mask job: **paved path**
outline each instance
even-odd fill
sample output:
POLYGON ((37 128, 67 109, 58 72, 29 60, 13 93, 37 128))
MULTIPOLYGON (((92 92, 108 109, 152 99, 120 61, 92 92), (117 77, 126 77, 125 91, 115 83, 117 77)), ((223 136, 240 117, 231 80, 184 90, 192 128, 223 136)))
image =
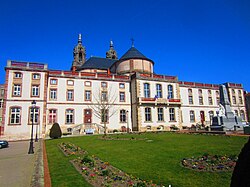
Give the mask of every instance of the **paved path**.
POLYGON ((29 145, 29 141, 19 141, 15 142, 9 142, 9 147, 7 148, 0 149, 0 186, 7 187, 22 187, 37 186, 41 186, 39 185, 34 185, 34 180, 39 183, 39 179, 37 179, 36 173, 40 166, 38 164, 41 159, 40 157, 41 153, 41 142, 38 142, 34 143, 34 150, 35 154, 28 154, 29 145))

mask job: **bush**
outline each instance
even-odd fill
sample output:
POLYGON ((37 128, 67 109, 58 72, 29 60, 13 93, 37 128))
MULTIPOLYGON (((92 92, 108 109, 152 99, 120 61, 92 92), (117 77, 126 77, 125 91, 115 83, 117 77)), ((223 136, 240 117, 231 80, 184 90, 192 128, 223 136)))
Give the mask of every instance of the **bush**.
POLYGON ((55 139, 60 138, 62 136, 62 132, 60 127, 58 123, 54 123, 51 128, 50 131, 49 136, 51 137, 49 138, 55 139))

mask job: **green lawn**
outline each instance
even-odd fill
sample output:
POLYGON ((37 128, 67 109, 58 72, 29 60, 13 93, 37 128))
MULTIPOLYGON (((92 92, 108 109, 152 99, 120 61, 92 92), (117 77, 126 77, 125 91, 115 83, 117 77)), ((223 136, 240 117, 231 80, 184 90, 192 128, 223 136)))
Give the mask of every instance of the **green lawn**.
POLYGON ((46 141, 46 147, 48 158, 49 166, 53 187, 58 186, 89 186, 69 162, 75 156, 65 157, 64 155, 57 146, 61 142, 70 142, 86 150, 91 154, 96 155, 104 161, 107 161, 116 167, 128 173, 145 180, 153 180, 154 183, 161 184, 167 186, 170 184, 174 187, 186 187, 190 186, 207 187, 217 187, 229 186, 232 172, 197 172, 182 167, 180 163, 183 158, 194 156, 200 156, 205 153, 221 155, 225 154, 229 155, 234 154, 238 155, 242 147, 247 141, 247 137, 236 137, 208 135, 197 135, 168 133, 147 133, 138 135, 133 134, 127 135, 114 135, 114 137, 124 138, 129 137, 139 138, 141 139, 146 138, 154 141, 138 140, 109 140, 107 141, 99 139, 100 136, 84 136, 80 137, 64 138, 46 141))

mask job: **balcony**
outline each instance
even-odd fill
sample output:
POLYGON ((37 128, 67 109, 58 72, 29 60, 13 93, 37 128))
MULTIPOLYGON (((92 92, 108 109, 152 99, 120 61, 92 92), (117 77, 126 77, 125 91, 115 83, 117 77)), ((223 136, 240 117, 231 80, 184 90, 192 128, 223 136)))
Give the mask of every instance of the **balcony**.
POLYGON ((181 103, 181 99, 174 99, 158 98, 151 98, 139 97, 139 104, 155 104, 155 105, 159 104, 163 104, 168 105, 175 104, 180 105, 181 103))

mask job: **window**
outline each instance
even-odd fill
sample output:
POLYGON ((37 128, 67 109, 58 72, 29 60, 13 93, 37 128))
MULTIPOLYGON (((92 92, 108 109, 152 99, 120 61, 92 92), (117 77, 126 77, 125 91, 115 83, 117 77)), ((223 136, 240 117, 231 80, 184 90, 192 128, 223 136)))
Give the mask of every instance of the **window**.
POLYGON ((213 102, 212 97, 208 97, 208 99, 209 105, 213 105, 213 102))
POLYGON ((0 101, 0 108, 3 108, 3 104, 4 102, 2 98, 0 101))
POLYGON ((91 87, 91 82, 89 81, 85 81, 85 86, 91 87))
POLYGON ((191 110, 190 113, 190 122, 195 122, 195 114, 193 110, 191 110))
POLYGON ((32 91, 31 96, 39 96, 39 86, 37 85, 32 85, 32 88, 31 93, 32 91))
POLYGON ((22 73, 18 72, 15 72, 14 74, 14 78, 22 78, 22 73))
POLYGON ((150 120, 151 122, 151 108, 145 108, 145 121, 149 122, 150 120))
POLYGON ((238 110, 233 111, 235 112, 235 116, 238 116, 238 110))
POLYGON ((243 121, 245 121, 245 112, 242 110, 240 110, 240 115, 243 121))
POLYGON ((101 109, 101 122, 104 123, 108 122, 108 110, 107 109, 105 110, 106 109, 101 109))
POLYGON ((208 90, 208 95, 211 95, 212 94, 211 90, 208 90))
POLYGON ((91 101, 91 91, 89 90, 85 90, 85 101, 91 101))
POLYGON ((220 98, 219 91, 216 91, 216 98, 217 104, 218 106, 220 102, 220 98))
POLYGON ((163 110, 163 108, 159 108, 157 109, 158 113, 158 121, 164 121, 163 110))
POLYGON ((217 105, 219 105, 220 101, 220 99, 221 98, 217 97, 216 98, 217 105))
POLYGON ((199 104, 202 105, 203 105, 203 97, 201 96, 199 96, 199 104))
POLYGON ((192 89, 188 89, 188 96, 189 104, 193 104, 193 100, 192 89))
POLYGON ((232 90, 232 94, 234 95, 235 94, 235 90, 233 88, 232 90))
POLYGON ((69 101, 73 101, 74 99, 74 90, 67 90, 67 100, 69 101))
POLYGON ((32 108, 33 107, 29 108, 29 124, 32 124, 32 119, 33 121, 34 124, 38 124, 39 122, 39 108, 38 107, 32 108), (34 119, 33 117, 34 115, 34 119))
POLYGON ((168 85, 168 99, 170 99, 174 98, 173 91, 173 86, 172 85, 168 85))
POLYGON ((21 108, 19 107, 12 107, 14 108, 10 108, 10 121, 9 119, 10 124, 20 124, 21 122, 21 108))
POLYGON ((149 83, 144 83, 144 97, 146 98, 150 98, 150 87, 149 83))
POLYGON ((106 91, 102 91, 101 94, 101 101, 107 101, 107 92, 106 91))
POLYGON ((66 109, 66 124, 73 124, 74 118, 74 110, 72 109, 66 109))
POLYGON ((120 110, 120 122, 124 122, 122 123, 126 122, 126 111, 124 110, 120 110))
POLYGON ((101 86, 102 88, 106 88, 107 86, 107 82, 101 82, 101 86))
POLYGON ((236 97, 234 96, 232 96, 232 100, 233 104, 236 104, 236 97))
POLYGON ((35 73, 33 74, 32 75, 32 79, 40 79, 40 74, 35 73))
POLYGON ((57 89, 50 89, 50 99, 52 100, 56 100, 57 98, 57 89))
POLYGON ((156 94, 157 98, 162 98, 162 85, 160 84, 156 84, 156 94))
POLYGON ((57 85, 57 79, 51 79, 50 82, 51 85, 57 85))
POLYGON ((21 96, 21 85, 17 84, 14 84, 13 89, 13 96, 21 96))
POLYGON ((124 83, 120 83, 119 86, 120 89, 124 89, 125 88, 125 84, 124 83))
POLYGON ((1 89, 1 95, 3 98, 4 94, 4 89, 1 89))
POLYGON ((189 104, 193 104, 193 96, 191 96, 193 95, 189 96, 189 104))
POLYGON ((202 95, 202 90, 200 88, 198 91, 199 96, 200 95, 202 95))
POLYGON ((74 85, 74 81, 72 80, 67 80, 67 85, 72 86, 74 85))
POLYGON ((173 108, 169 108, 169 117, 170 121, 175 121, 175 109, 173 108))
POLYGON ((212 121, 214 115, 214 111, 209 111, 210 122, 211 121, 212 121))
POLYGON ((191 95, 192 95, 192 89, 188 89, 188 94, 191 95))
POLYGON ((125 102, 125 92, 120 92, 119 96, 120 100, 120 102, 125 102))
POLYGON ((48 122, 50 124, 55 124, 53 123, 57 122, 57 110, 55 109, 49 109, 49 113, 48 122))
POLYGON ((239 96, 239 104, 243 104, 243 100, 241 96, 239 96))

